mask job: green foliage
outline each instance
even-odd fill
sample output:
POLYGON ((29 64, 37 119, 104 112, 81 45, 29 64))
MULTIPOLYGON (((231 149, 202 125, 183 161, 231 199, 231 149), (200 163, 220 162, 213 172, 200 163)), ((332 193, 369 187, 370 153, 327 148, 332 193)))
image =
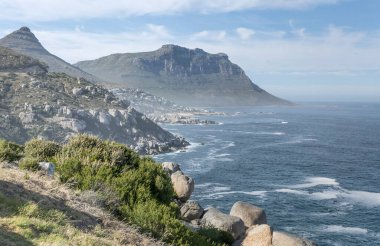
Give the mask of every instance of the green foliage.
POLYGON ((34 158, 38 160, 39 161, 49 161, 61 150, 61 146, 54 142, 45 140, 35 139, 33 139, 25 143, 25 156, 30 158, 34 158))
POLYGON ((197 233, 209 239, 214 242, 218 243, 219 244, 225 244, 230 245, 235 241, 231 234, 228 233, 214 228, 201 228, 197 233))
MULTIPOLYGON (((61 182, 71 183, 74 187, 83 191, 88 190, 96 191, 103 199, 107 207, 122 219, 134 224, 146 231, 168 243, 175 245, 224 245, 231 242, 230 237, 224 233, 211 229, 204 229, 197 233, 190 230, 179 220, 179 207, 172 201, 174 194, 170 178, 155 161, 150 158, 143 158, 124 145, 110 141, 103 141, 96 137, 87 135, 78 135, 73 137, 62 147, 53 142, 34 139, 25 144, 25 156, 19 164, 22 169, 37 170, 39 161, 54 160, 61 182)), ((26 238, 35 238, 37 233, 53 234, 60 225, 65 223, 65 215, 56 210, 44 210, 34 203, 27 203, 18 207, 17 212, 22 218, 19 227, 28 226, 23 228, 26 238), (40 220, 38 226, 33 225, 32 221, 40 220), (56 221, 53 224, 41 221, 56 221)), ((23 147, 2 141, 0 151, 6 149, 7 157, 21 156, 23 147)))
POLYGON ((177 205, 171 202, 174 194, 170 178, 151 158, 141 158, 134 152, 125 146, 112 141, 103 141, 96 137, 85 135, 79 135, 70 139, 68 143, 64 145, 60 153, 56 155, 57 168, 61 181, 71 183, 80 190, 96 190, 109 200, 116 201, 108 203, 109 208, 114 211, 123 219, 137 225, 142 229, 171 244, 178 245, 222 245, 227 239, 220 233, 216 231, 200 234, 190 231, 179 219, 179 209, 177 205))
POLYGON ((21 159, 19 163, 19 167, 22 169, 33 171, 37 171, 39 169, 39 165, 38 164, 39 160, 36 158, 29 157, 25 157, 21 159))
POLYGON ((10 161, 10 162, 18 160, 22 157, 23 153, 23 147, 17 144, 4 140, 0 140, 0 161, 10 161))

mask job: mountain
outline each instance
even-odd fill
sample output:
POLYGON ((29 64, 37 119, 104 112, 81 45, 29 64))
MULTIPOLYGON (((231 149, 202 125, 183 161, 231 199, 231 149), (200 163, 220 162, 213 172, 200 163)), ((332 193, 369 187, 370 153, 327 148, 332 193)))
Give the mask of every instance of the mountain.
POLYGON ((30 57, 19 54, 6 48, 0 48, 0 138, 22 143, 32 138, 40 138, 63 142, 72 135, 80 133, 85 133, 98 136, 104 139, 111 139, 128 145, 140 153, 152 154, 181 148, 189 144, 182 138, 175 136, 162 128, 131 107, 127 100, 120 100, 105 88, 82 79, 72 77, 63 73, 46 73, 47 66, 30 57))
POLYGON ((45 64, 36 59, 20 54, 10 49, 3 47, 0 46, 0 71, 16 72, 20 72, 38 74, 44 74, 48 72, 48 66, 45 64))
POLYGON ((11 49, 19 53, 41 61, 49 66, 49 72, 62 72, 74 77, 81 77, 94 82, 98 80, 96 77, 66 62, 60 58, 50 53, 43 47, 39 41, 31 31, 28 27, 23 27, 0 39, 0 46, 6 47, 11 49))
POLYGON ((276 97, 270 94, 253 83, 241 68, 237 65, 232 63, 226 54, 210 54, 200 49, 189 49, 174 45, 164 45, 160 49, 150 52, 136 53, 114 54, 94 60, 80 62, 74 65, 83 70, 96 76, 104 81, 108 81, 108 85, 113 85, 139 89, 186 106, 240 106, 263 105, 289 105, 289 102, 276 97))

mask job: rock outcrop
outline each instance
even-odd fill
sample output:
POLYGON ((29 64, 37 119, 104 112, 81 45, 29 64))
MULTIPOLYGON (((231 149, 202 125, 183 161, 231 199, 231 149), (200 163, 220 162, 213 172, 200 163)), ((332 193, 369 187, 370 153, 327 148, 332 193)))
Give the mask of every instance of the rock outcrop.
POLYGON ((189 199, 191 195, 194 190, 194 180, 190 177, 186 176, 182 171, 177 171, 172 174, 171 175, 171 179, 173 186, 175 192, 179 200, 185 202, 189 199))
MULTIPOLYGON (((62 73, 35 74, 18 72, 10 72, 6 70, 0 71, 0 138, 22 143, 31 138, 41 138, 53 140, 59 142, 64 142, 69 137, 75 134, 84 133, 98 136, 104 139, 111 139, 128 145, 141 154, 153 154, 181 149, 189 144, 182 138, 171 134, 131 107, 128 101, 118 99, 107 90, 83 79, 74 78, 62 73)), ((0 56, 13 59, 15 55, 7 51, 2 53, 0 49, 0 56)), ((33 58, 22 58, 18 65, 11 65, 22 67, 26 61, 34 62, 33 58)))
POLYGON ((235 203, 231 209, 230 214, 230 215, 238 217, 243 221, 245 226, 248 227, 259 224, 265 224, 267 223, 265 211, 261 208, 249 203, 239 201, 235 203))
POLYGON ((190 200, 183 204, 180 210, 181 214, 181 216, 184 220, 189 221, 200 219, 204 212, 204 210, 201 206, 197 201, 190 200))
POLYGON ((272 245, 275 246, 315 246, 318 245, 314 242, 310 240, 294 235, 285 232, 281 232, 275 231, 273 233, 272 245))
POLYGON ((237 239, 243 235, 245 231, 244 223, 243 222, 240 218, 226 214, 223 213, 217 209, 213 208, 209 208, 205 213, 201 220, 201 225, 204 227, 213 227, 217 229, 231 233, 231 235, 235 238, 233 239, 237 239))
POLYGON ((241 244, 243 246, 272 246, 272 236, 273 232, 272 228, 268 225, 264 224, 260 225, 255 225, 251 227, 247 230, 244 238, 241 244))
MULTIPOLYGON (((267 224, 265 211, 261 208, 249 203, 239 201, 235 203, 231 209, 230 215, 226 214, 215 208, 210 208, 205 211, 197 201, 184 199, 172 199, 180 208, 182 223, 192 231, 197 231, 203 228, 214 228, 229 233, 235 240, 232 246, 317 246, 314 242, 294 235, 282 232, 274 232, 271 226, 267 224)), ((163 162, 161 165, 164 171, 172 177, 172 185, 178 196, 176 188, 178 184, 175 178, 173 181, 173 174, 176 177, 185 176, 187 180, 192 179, 183 174, 178 164, 171 162, 163 162)))
POLYGON ((138 89, 126 88, 114 88, 109 90, 116 95, 119 99, 124 100, 128 100, 134 108, 148 116, 152 120, 158 123, 181 124, 201 124, 206 125, 213 124, 217 124, 217 122, 210 120, 204 119, 200 119, 199 116, 204 115, 211 115, 220 114, 222 113, 211 112, 205 109, 199 108, 187 107, 176 104, 173 102, 164 98, 148 93, 138 89))
POLYGON ((176 103, 187 106, 241 106, 264 105, 289 105, 289 102, 278 98, 270 94, 253 83, 239 66, 231 62, 226 54, 210 54, 200 49, 189 49, 174 45, 165 45, 156 51, 139 53, 114 54, 94 60, 80 62, 74 65, 87 72, 95 75, 105 81, 111 82, 119 87, 125 87, 139 89, 158 96, 166 98, 176 103))
POLYGON ((99 81, 95 76, 94 76, 85 72, 78 68, 66 62, 60 58, 48 52, 42 45, 36 37, 31 31, 28 27, 23 27, 19 29, 0 39, 0 46, 6 47, 11 49, 19 53, 40 61, 48 65, 50 72, 58 72, 65 73, 71 76, 76 77, 81 77, 93 82, 99 81))

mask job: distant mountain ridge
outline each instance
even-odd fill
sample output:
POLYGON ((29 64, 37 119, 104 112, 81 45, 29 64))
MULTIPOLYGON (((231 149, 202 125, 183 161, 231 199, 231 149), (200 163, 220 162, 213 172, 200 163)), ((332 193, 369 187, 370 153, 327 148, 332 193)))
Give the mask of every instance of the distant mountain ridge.
POLYGON ((81 77, 93 82, 96 82, 98 79, 94 76, 66 62, 60 58, 52 54, 46 50, 35 36, 28 27, 23 27, 0 39, 0 46, 6 47, 11 49, 21 54, 29 56, 42 62, 48 64, 50 72, 62 72, 74 77, 81 77))
POLYGON ((151 52, 116 54, 109 55, 95 60, 78 62, 75 65, 83 70, 96 76, 105 81, 109 82, 109 85, 115 84, 123 87, 140 89, 155 95, 163 97, 186 106, 241 106, 264 105, 289 105, 290 102, 276 97, 270 94, 253 83, 241 68, 237 65, 231 62, 226 54, 221 53, 215 54, 210 54, 200 49, 190 49, 171 44, 169 45, 163 45, 160 49, 151 52))
MULTIPOLYGON (((132 107, 129 101, 120 99, 100 85, 93 84, 85 79, 62 73, 50 72, 50 67, 36 58, 0 45, 0 138, 22 143, 32 138, 42 138, 62 142, 66 141, 70 136, 81 133, 95 135, 101 138, 114 140, 128 145, 139 153, 153 154, 177 150, 190 144, 181 137, 176 136, 165 130, 132 107)), ((43 48, 32 33, 25 36, 21 35, 19 40, 21 47, 15 46, 17 42, 13 44, 13 49, 34 52, 45 52, 43 48), (32 41, 30 42, 20 41, 23 37, 32 41)), ((63 61, 47 52, 47 54, 57 61, 63 61)), ((21 32, 30 32, 29 29, 21 32)))

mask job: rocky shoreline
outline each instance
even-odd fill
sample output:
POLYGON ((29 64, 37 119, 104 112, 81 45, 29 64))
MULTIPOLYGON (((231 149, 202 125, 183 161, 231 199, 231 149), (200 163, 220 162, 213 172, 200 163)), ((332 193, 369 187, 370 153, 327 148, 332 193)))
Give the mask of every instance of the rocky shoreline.
POLYGON ((315 242, 286 232, 274 230, 268 223, 266 217, 266 212, 261 208, 249 203, 241 201, 237 201, 232 207, 229 214, 224 213, 215 208, 203 209, 199 202, 190 199, 191 195, 195 188, 195 183, 193 179, 182 172, 178 164, 171 162, 162 162, 162 168, 170 175, 173 187, 177 197, 174 201, 179 205, 182 221, 182 223, 192 230, 196 231, 202 228, 212 227, 228 233, 233 237, 235 241, 232 245, 237 246, 241 245, 244 246, 317 246, 315 242))

